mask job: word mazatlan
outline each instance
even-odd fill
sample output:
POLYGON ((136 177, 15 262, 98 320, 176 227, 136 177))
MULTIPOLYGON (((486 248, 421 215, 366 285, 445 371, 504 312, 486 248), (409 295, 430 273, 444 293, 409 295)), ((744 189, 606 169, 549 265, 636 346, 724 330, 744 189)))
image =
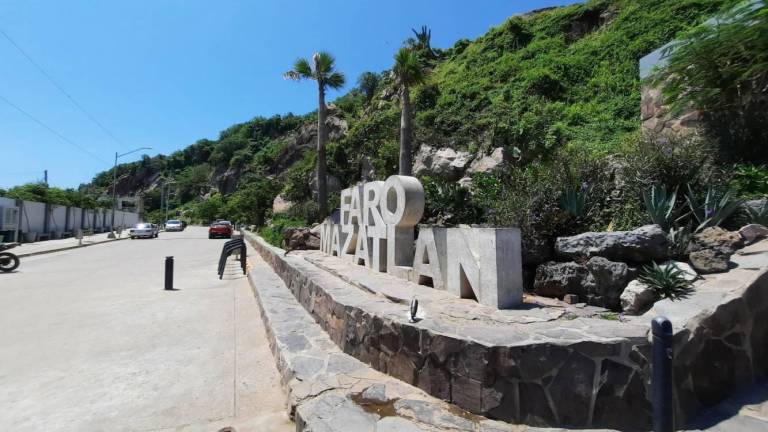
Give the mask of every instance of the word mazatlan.
POLYGON ((499 308, 510 308, 522 302, 522 268, 520 231, 516 228, 478 228, 470 227, 448 228, 420 226, 418 238, 414 239, 416 226, 423 216, 425 201, 423 185, 416 177, 394 175, 383 181, 374 181, 347 188, 341 192, 340 212, 335 221, 329 217, 321 226, 321 250, 333 256, 417 283, 448 291, 462 298, 473 298, 482 304, 499 308))

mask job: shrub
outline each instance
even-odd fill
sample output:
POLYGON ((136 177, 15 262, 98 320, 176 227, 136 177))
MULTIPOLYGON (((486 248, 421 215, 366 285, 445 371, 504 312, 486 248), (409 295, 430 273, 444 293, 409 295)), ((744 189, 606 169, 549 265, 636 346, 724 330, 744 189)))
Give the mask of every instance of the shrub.
POLYGON ((425 177, 422 181, 425 192, 425 212, 424 216, 426 220, 442 225, 454 225, 464 223, 482 223, 484 219, 483 210, 473 201, 469 190, 454 182, 446 181, 437 178, 425 177))
POLYGON ((283 236, 285 228, 298 227, 307 227, 308 225, 307 221, 302 219, 296 219, 280 215, 274 217, 269 225, 259 229, 259 235, 263 237, 267 242, 277 247, 282 247, 283 236))
POLYGON ((686 279, 682 270, 673 265, 660 266, 654 262, 652 265, 644 267, 638 279, 645 284, 652 288, 658 297, 675 300, 687 297, 692 290, 692 283, 686 279))
POLYGON ((768 168, 764 165, 739 164, 735 166, 730 183, 731 188, 741 197, 749 199, 752 198, 760 198, 768 195, 768 168))

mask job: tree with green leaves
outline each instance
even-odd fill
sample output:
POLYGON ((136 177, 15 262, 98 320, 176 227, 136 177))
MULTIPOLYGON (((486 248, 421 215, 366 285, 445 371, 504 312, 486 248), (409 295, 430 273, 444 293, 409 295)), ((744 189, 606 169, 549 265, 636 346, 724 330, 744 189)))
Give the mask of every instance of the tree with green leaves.
POLYGON ((768 7, 765 0, 744 2, 691 29, 661 53, 667 63, 650 76, 650 83, 661 88, 665 99, 671 106, 673 114, 679 114, 691 107, 701 110, 706 127, 720 142, 721 148, 741 159, 767 161, 768 155, 765 145, 768 139, 768 47, 768 7))
POLYGON ((411 87, 424 81, 425 75, 418 57, 413 49, 407 48, 401 48, 395 56, 395 64, 393 69, 393 73, 400 93, 401 115, 400 130, 400 145, 399 174, 408 176, 412 175, 412 139, 413 131, 410 92, 411 87))
POLYGON ((363 95, 365 99, 366 103, 370 103, 375 93, 377 87, 380 81, 380 76, 376 73, 368 71, 362 73, 358 79, 358 89, 363 95))
POLYGON ((325 148, 328 138, 328 130, 326 125, 327 109, 325 98, 327 88, 338 89, 345 85, 345 75, 335 69, 335 58, 327 52, 318 52, 313 55, 311 64, 306 58, 297 59, 292 70, 284 74, 284 78, 298 81, 307 79, 316 81, 318 88, 318 116, 317 163, 316 175, 317 177, 319 217, 322 221, 327 215, 327 188, 326 165, 326 152, 325 148))

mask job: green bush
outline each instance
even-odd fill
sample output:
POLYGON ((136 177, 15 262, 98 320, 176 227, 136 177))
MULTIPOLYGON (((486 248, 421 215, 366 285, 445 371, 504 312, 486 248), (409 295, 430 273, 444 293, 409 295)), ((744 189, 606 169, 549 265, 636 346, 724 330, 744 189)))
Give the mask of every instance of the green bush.
POLYGON ((308 225, 307 221, 302 219, 294 219, 282 215, 278 215, 271 220, 270 224, 259 229, 259 235, 263 237, 267 242, 277 247, 282 247, 283 236, 285 228, 298 227, 307 227, 308 225))
POLYGON ((748 199, 756 199, 768 196, 768 168, 764 165, 739 164, 734 167, 730 184, 731 189, 735 191, 740 197, 748 199))

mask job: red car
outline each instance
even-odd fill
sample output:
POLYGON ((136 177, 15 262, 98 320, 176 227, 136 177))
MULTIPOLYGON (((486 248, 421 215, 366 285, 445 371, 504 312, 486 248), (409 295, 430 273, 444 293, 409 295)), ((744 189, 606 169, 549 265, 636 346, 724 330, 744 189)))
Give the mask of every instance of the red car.
POLYGON ((211 224, 208 231, 209 239, 218 238, 231 238, 233 230, 231 222, 225 221, 219 221, 211 224))

